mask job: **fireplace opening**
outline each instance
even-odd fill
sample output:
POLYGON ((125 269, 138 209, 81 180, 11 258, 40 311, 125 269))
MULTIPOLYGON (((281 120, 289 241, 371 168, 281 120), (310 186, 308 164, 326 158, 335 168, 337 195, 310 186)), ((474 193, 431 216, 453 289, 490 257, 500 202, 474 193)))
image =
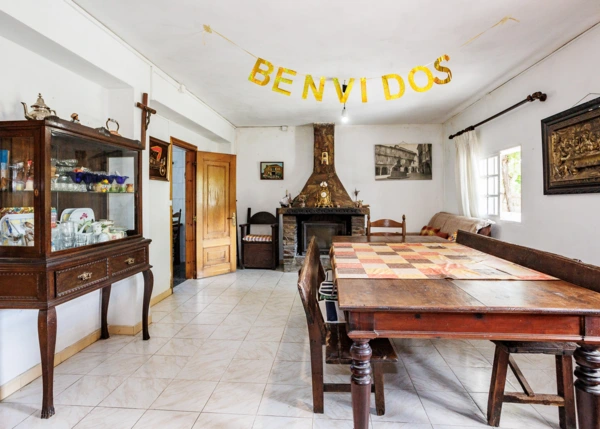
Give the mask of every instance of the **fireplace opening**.
POLYGON ((303 244, 302 255, 306 254, 307 249, 311 239, 314 236, 319 247, 321 254, 328 254, 332 244, 332 238, 335 236, 346 235, 346 226, 344 222, 304 222, 302 225, 303 241, 302 239, 303 244))

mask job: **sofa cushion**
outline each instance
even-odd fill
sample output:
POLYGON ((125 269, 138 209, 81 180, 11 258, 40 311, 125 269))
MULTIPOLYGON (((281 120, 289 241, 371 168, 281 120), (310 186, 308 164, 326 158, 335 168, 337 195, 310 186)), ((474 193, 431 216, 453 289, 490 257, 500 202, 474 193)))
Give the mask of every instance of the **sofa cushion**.
POLYGON ((456 215, 445 212, 440 212, 435 214, 427 225, 434 228, 439 228, 441 232, 446 233, 450 235, 459 230, 463 230, 468 232, 477 233, 480 229, 495 223, 492 220, 475 218, 456 215))
POLYGON ((425 226, 421 229, 420 234, 422 236, 434 236, 441 231, 437 228, 429 227, 430 226, 425 226))

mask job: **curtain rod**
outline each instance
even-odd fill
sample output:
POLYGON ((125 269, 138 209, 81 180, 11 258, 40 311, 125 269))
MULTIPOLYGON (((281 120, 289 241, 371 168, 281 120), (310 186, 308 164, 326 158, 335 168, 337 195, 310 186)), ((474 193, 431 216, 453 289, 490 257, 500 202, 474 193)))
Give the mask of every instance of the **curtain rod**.
POLYGON ((539 100, 543 103, 547 98, 547 94, 540 92, 534 92, 533 94, 529 95, 523 100, 504 110, 474 125, 468 127, 454 134, 449 136, 449 139, 459 136, 466 132, 471 131, 480 126, 504 114, 509 112, 526 103, 536 101, 534 100, 539 100))

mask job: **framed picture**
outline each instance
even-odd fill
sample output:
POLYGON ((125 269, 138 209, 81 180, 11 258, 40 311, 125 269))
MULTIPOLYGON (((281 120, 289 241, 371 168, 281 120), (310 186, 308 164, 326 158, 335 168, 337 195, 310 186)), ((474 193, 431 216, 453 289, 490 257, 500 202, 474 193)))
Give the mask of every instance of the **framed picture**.
POLYGON ((169 175, 171 163, 170 143, 162 141, 151 136, 149 139, 149 179, 154 180, 169 181, 169 175))
POLYGON ((432 144, 413 144, 401 143, 392 145, 375 145, 375 180, 432 180, 432 144))
POLYGON ((260 162, 260 176, 261 180, 284 180, 284 162, 260 162))
POLYGON ((596 193, 600 192, 600 97, 593 100, 552 116, 541 121, 542 129, 542 143, 544 186, 544 195, 559 194, 596 193))

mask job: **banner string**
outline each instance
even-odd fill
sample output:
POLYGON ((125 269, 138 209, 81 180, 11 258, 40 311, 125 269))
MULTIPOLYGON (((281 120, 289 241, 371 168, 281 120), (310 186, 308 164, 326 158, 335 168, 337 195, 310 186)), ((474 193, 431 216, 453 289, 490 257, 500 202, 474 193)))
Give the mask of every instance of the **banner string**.
MULTIPOLYGON (((261 58, 236 43, 210 26, 211 25, 203 24, 202 37, 203 43, 205 46, 204 34, 214 34, 220 37, 229 43, 234 46, 256 59, 261 58)), ((500 20, 493 25, 476 35, 471 38, 461 45, 459 49, 469 45, 482 36, 486 33, 495 28, 503 25, 510 21, 513 21, 519 23, 519 20, 511 16, 505 16, 500 20)), ((378 76, 376 77, 367 77, 366 80, 379 79, 382 77, 378 76)), ((428 66, 432 65, 436 61, 432 61, 429 63, 423 66, 428 66)), ((305 76, 307 75, 303 73, 297 72, 297 75, 305 76)))

